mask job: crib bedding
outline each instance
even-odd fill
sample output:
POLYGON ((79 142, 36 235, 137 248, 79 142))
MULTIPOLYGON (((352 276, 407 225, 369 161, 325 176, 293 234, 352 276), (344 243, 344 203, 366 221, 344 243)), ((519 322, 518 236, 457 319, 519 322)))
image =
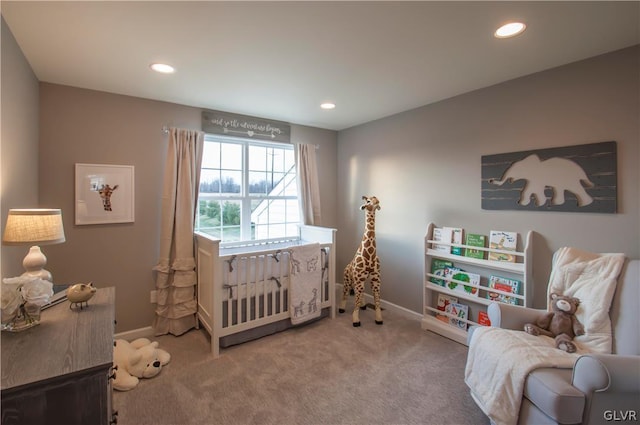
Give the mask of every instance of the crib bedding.
MULTIPOLYGON (((255 291, 250 291, 252 295, 248 297, 242 295, 239 302, 237 295, 232 298, 225 297, 222 307, 222 328, 227 328, 229 324, 234 325, 248 321, 288 311, 289 301, 289 297, 288 288, 284 287, 282 289, 283 293, 281 298, 279 291, 267 292, 267 300, 264 299, 264 293, 255 296, 255 291), (240 314, 238 317, 238 305, 240 305, 240 314), (271 298, 275 295, 275 299, 271 298), (231 307, 231 312, 228 311, 231 307)), ((322 299, 327 300, 329 297, 329 284, 325 281, 322 285, 322 299)), ((246 294, 240 290, 235 293, 246 294)))
MULTIPOLYGON (((290 282, 289 271, 290 252, 278 250, 274 253, 256 253, 256 255, 242 256, 237 254, 221 257, 221 262, 224 266, 222 286, 225 290, 222 296, 223 301, 259 296, 265 293, 272 293, 282 290, 288 290, 290 282)), ((328 256, 326 248, 321 250, 322 281, 326 280, 326 276, 328 265, 328 256)))
MULTIPOLYGON (((223 268, 222 277, 222 285, 225 290, 222 296, 224 301, 241 298, 258 296, 265 293, 272 293, 279 290, 288 288, 289 280, 289 252, 280 250, 265 252, 241 253, 238 248, 231 250, 235 253, 219 257, 223 268)), ((227 249, 223 250, 226 254, 227 249)))

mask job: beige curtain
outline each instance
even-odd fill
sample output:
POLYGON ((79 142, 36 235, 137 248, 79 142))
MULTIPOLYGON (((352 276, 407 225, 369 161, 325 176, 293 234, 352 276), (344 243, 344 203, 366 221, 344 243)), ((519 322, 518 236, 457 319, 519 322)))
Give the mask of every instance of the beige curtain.
POLYGON ((180 335, 197 326, 196 314, 197 310, 196 293, 197 276, 195 269, 194 246, 194 224, 204 141, 204 132, 170 128, 169 135, 169 143, 165 169, 160 236, 160 251, 158 263, 154 268, 156 272, 157 303, 155 320, 153 326, 156 335, 168 334, 180 335))
POLYGON ((303 223, 306 225, 319 225, 321 222, 321 212, 318 175, 316 161, 316 146, 309 144, 296 144, 296 158, 300 205, 302 211, 303 223))

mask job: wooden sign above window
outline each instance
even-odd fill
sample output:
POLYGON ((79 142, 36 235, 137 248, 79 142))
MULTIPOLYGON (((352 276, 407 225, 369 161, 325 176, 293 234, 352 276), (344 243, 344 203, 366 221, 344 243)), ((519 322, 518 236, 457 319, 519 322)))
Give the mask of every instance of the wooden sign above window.
POLYGON ((482 156, 482 210, 516 210, 615 213, 617 209, 617 152, 616 141, 590 144, 482 156))
POLYGON ((260 118, 217 111, 206 110, 202 112, 202 129, 205 133, 223 135, 251 139, 268 141, 290 143, 290 125, 284 122, 268 120, 260 118))

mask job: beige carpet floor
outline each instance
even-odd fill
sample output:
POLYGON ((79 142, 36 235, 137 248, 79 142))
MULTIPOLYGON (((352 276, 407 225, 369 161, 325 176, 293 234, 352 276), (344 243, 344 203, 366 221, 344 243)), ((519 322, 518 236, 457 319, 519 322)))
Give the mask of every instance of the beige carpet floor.
POLYGON ((256 424, 423 424, 487 425, 489 421, 472 400, 463 381, 467 347, 435 334, 421 330, 419 322, 385 310, 383 326, 375 325, 373 310, 361 311, 362 327, 353 328, 349 313, 330 318, 222 350, 220 359, 212 360, 208 334, 203 330, 193 330, 180 337, 164 336, 155 338, 172 356, 171 362, 154 378, 141 380, 137 388, 127 392, 114 392, 114 407, 119 412, 117 425, 256 424))

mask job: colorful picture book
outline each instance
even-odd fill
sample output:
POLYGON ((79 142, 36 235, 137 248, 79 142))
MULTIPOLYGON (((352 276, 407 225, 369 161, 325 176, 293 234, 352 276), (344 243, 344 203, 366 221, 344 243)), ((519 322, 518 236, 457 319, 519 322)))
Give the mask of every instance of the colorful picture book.
MULTIPOLYGON (((447 268, 453 267, 453 263, 449 261, 436 258, 432 258, 431 265, 431 274, 444 277, 447 268)), ((430 277, 430 282, 434 283, 441 286, 445 286, 445 281, 434 277, 430 277)))
POLYGON ((468 306, 454 302, 450 302, 446 307, 445 311, 458 318, 448 317, 449 323, 451 325, 466 330, 467 326, 466 320, 468 316, 468 306), (463 319, 465 320, 458 320, 463 319))
MULTIPOLYGON (((487 239, 485 235, 468 233, 466 236, 465 245, 471 246, 482 247, 482 248, 486 247, 486 239, 487 239)), ((465 248, 465 256, 472 258, 483 259, 485 258, 485 251, 469 248, 465 248)))
MULTIPOLYGON (((517 233, 514 232, 491 230, 489 238, 489 248, 505 251, 516 251, 517 241, 517 233)), ((489 251, 488 258, 489 260, 515 262, 515 255, 507 253, 489 251)))
MULTIPOLYGON (((451 228, 434 228, 433 231, 432 241, 440 241, 450 243, 452 240, 451 228)), ((450 245, 444 245, 435 243, 431 245, 433 250, 441 252, 450 253, 450 245)))
POLYGON ((478 312, 478 324, 482 325, 483 326, 491 326, 491 323, 488 315, 486 311, 482 311, 482 310, 478 312))
MULTIPOLYGON (((444 227, 445 232, 451 232, 451 238, 450 242, 457 244, 462 244, 463 240, 463 228, 444 227)), ((453 254, 458 255, 462 255, 462 247, 451 246, 449 251, 453 254)))
MULTIPOLYGON (((438 300, 437 309, 441 311, 445 312, 448 305, 453 302, 455 303, 459 302, 457 298, 446 294, 438 293, 438 300)), ((436 314, 436 319, 437 319, 446 323, 449 323, 449 319, 446 315, 440 314, 436 314)))
POLYGON ((451 281, 450 280, 446 282, 446 286, 453 291, 460 291, 466 293, 467 295, 478 296, 479 292, 478 288, 473 286, 461 284, 459 282, 466 282, 478 286, 480 283, 480 275, 473 273, 466 272, 454 267, 448 267, 445 272, 445 278, 455 280, 458 282, 451 281))
MULTIPOLYGON (((488 284, 488 288, 495 289, 505 292, 517 294, 520 294, 521 283, 519 280, 507 278, 499 276, 491 275, 488 284)), ((493 292, 487 291, 487 298, 491 300, 515 305, 519 304, 517 298, 493 292)))

